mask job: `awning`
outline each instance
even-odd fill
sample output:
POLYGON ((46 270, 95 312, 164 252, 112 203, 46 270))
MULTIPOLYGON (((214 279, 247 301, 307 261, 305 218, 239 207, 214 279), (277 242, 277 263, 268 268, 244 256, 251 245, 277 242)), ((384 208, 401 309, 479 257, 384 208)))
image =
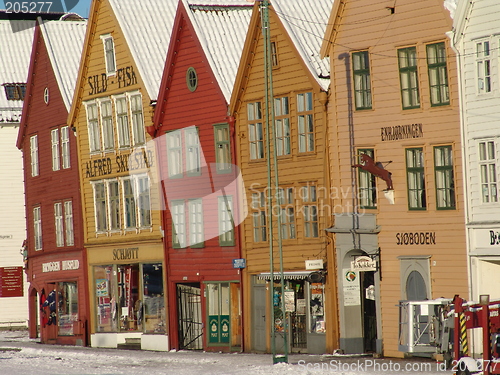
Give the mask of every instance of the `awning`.
MULTIPOLYGON (((312 271, 289 271, 287 272, 283 272, 284 278, 287 279, 306 279, 307 277, 312 271)), ((267 273, 261 273, 257 275, 258 279, 265 280, 270 280, 271 278, 270 272, 265 272, 267 273)), ((274 275, 274 280, 279 280, 281 276, 280 272, 278 271, 273 273, 273 277, 274 275)))

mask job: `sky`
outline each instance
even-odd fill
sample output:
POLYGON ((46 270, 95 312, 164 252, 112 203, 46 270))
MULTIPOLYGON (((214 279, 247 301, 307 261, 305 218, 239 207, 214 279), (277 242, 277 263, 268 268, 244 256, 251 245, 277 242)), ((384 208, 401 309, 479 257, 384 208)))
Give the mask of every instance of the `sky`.
MULTIPOLYGON (((76 13, 85 18, 88 18, 88 16, 90 8, 91 0, 78 0, 78 4, 70 11, 76 13)), ((9 0, 0 0, 0 9, 6 9, 5 7, 5 3, 9 2, 9 0)), ((29 0, 28 3, 30 2, 29 0)))

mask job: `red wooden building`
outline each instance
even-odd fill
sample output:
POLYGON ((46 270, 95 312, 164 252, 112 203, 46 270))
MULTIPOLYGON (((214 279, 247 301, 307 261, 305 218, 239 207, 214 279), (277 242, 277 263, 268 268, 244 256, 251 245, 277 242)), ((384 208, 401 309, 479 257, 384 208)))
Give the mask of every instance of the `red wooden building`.
POLYGON ((239 224, 237 184, 239 171, 235 165, 234 148, 234 126, 227 114, 229 101, 252 8, 248 3, 237 3, 231 6, 193 5, 181 0, 176 16, 155 114, 154 127, 147 129, 156 140, 160 164, 162 189, 165 206, 163 222, 165 233, 165 252, 167 271, 171 348, 233 351, 242 350, 241 277, 237 261, 240 257, 239 237, 235 225, 239 224))
POLYGON ((67 124, 67 118, 74 90, 87 22, 71 16, 65 20, 42 22, 37 22, 28 77, 28 81, 17 145, 23 152, 27 233, 25 270, 29 284, 29 331, 32 338, 40 336, 43 343, 82 345, 87 345, 86 323, 88 316, 88 300, 85 251, 83 243, 81 204, 75 133, 67 124))

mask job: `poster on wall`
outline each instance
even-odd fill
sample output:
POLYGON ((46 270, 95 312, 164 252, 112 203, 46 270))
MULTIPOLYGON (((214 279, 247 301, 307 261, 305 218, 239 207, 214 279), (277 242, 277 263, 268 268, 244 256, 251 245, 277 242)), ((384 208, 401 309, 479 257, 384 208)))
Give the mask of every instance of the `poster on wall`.
POLYGON ((106 279, 97 279, 96 282, 96 296, 99 297, 104 297, 108 296, 109 292, 108 291, 108 280, 106 279))
POLYGON ((359 272, 348 269, 343 269, 343 288, 344 302, 344 306, 356 306, 361 305, 360 286, 359 276, 359 272))

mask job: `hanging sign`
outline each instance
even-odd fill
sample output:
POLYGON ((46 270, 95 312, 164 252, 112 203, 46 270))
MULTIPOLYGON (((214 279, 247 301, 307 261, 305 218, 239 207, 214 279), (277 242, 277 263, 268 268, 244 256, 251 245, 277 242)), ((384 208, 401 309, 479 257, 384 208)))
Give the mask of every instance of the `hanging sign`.
POLYGON ((322 259, 318 259, 316 260, 306 260, 305 263, 305 269, 308 270, 314 270, 323 269, 323 261, 322 259))
POLYGON ((376 260, 368 256, 356 256, 352 262, 351 263, 351 270, 356 271, 362 272, 369 271, 376 271, 377 269, 377 264, 376 260))

